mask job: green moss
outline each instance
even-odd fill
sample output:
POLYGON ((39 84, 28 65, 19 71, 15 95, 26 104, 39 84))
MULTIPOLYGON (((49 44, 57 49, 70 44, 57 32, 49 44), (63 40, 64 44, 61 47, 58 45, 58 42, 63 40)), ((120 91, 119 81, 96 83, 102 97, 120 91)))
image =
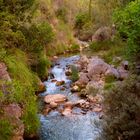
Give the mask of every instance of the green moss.
POLYGON ((10 140, 12 136, 12 129, 13 129, 9 121, 5 119, 0 119, 0 139, 3 140, 10 140))

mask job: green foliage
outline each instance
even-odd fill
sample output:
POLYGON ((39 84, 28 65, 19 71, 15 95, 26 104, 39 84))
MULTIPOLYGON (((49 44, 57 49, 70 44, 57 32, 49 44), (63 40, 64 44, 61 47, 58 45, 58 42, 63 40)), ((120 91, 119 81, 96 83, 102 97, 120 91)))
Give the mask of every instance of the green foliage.
POLYGON ((111 75, 110 76, 106 76, 105 79, 105 83, 104 88, 105 90, 109 90, 113 88, 116 83, 116 79, 117 80, 115 76, 111 75))
POLYGON ((66 14, 67 16, 67 11, 65 7, 61 7, 56 11, 56 15, 57 17, 65 22, 67 22, 67 18, 66 14))
POLYGON ((104 41, 92 42, 89 47, 90 47, 91 50, 97 52, 103 50, 109 50, 110 48, 113 44, 114 43, 108 40, 106 40, 104 41))
POLYGON ((77 44, 72 44, 70 47, 70 51, 73 52, 78 52, 80 50, 80 46, 77 44))
POLYGON ((77 68, 75 67, 77 66, 72 65, 71 68, 72 73, 71 78, 72 81, 75 82, 79 79, 79 73, 77 68))
POLYGON ((48 44, 49 43, 53 40, 54 36, 54 34, 50 25, 51 24, 46 23, 48 22, 44 22, 39 24, 35 25, 37 24, 32 24, 29 28, 21 27, 21 30, 26 38, 26 39, 28 43, 28 48, 26 45, 26 49, 31 52, 38 53, 40 53, 40 51, 44 50, 44 49, 48 44))
POLYGON ((35 1, 36 0, 29 0, 31 1, 27 0, 9 0, 11 1, 7 0, 1 0, 0 5, 0 9, 5 10, 6 10, 10 13, 16 15, 19 19, 20 17, 20 20, 24 18, 25 15, 24 15, 27 10, 29 10, 35 1))
POLYGON ((0 119, 0 139, 3 140, 10 140, 12 135, 12 129, 13 129, 9 121, 5 119, 0 119))
POLYGON ((32 72, 27 64, 27 58, 24 52, 21 51, 17 49, 10 49, 10 52, 9 50, 5 56, 5 50, 4 52, 2 56, 3 56, 3 61, 7 64, 8 70, 9 73, 12 79, 13 79, 12 82, 2 82, 2 80, 0 84, 3 88, 2 87, 2 92, 5 94, 2 94, 0 99, 0 103, 5 104, 14 103, 12 102, 20 104, 24 111, 22 119, 24 122, 25 126, 25 130, 27 134, 35 133, 37 131, 39 123, 38 121, 37 112, 38 111, 37 108, 35 92, 37 87, 37 84, 38 80, 36 75, 32 72), (33 111, 32 113, 30 112, 33 111), (31 120, 32 117, 32 122, 31 120), (14 51, 14 55, 13 53, 14 51))
POLYGON ((127 6, 122 9, 116 11, 114 15, 114 20, 116 24, 122 38, 123 39, 127 41, 127 49, 126 51, 128 58, 135 58, 138 54, 140 51, 140 42, 139 40, 140 36, 139 32, 140 32, 140 1, 138 0, 133 1, 135 2, 130 2, 127 6))
POLYGON ((40 124, 39 125, 39 120, 37 114, 37 109, 38 107, 36 102, 36 98, 35 96, 31 96, 29 97, 28 95, 28 102, 25 104, 24 113, 22 117, 22 119, 25 125, 25 134, 28 135, 32 134, 36 134, 40 124))
POLYGON ((76 16, 75 21, 75 28, 79 29, 83 29, 84 25, 89 22, 89 18, 90 19, 88 14, 86 13, 80 13, 76 16))
POLYGON ((31 66, 33 71, 36 72, 39 76, 39 77, 43 79, 47 74, 47 68, 49 67, 50 63, 47 58, 45 53, 46 53, 45 49, 48 44, 53 40, 54 36, 54 34, 50 25, 46 22, 35 25, 35 23, 28 28, 26 28, 22 27, 21 29, 24 34, 25 38, 26 36, 27 43, 28 45, 23 49, 27 52, 28 50, 31 66))
POLYGON ((106 95, 105 98, 106 112, 107 118, 106 116, 107 125, 104 127, 106 139, 110 140, 115 139, 132 140, 138 140, 140 136, 140 124, 139 120, 140 116, 140 103, 139 99, 140 93, 140 77, 138 77, 134 75, 133 75, 123 82, 118 83, 118 84, 107 93, 104 95, 106 95))
POLYGON ((38 73, 39 77, 41 77, 43 79, 47 77, 48 73, 47 69, 49 68, 51 64, 49 60, 46 56, 46 55, 39 57, 39 60, 37 66, 37 71, 36 72, 38 73))

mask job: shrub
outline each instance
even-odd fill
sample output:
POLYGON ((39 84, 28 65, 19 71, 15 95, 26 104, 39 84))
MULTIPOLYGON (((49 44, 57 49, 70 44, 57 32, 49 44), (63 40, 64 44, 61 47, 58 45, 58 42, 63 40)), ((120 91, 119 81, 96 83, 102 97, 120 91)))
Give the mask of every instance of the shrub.
POLYGON ((77 44, 72 44, 70 47, 70 51, 72 52, 76 52, 80 50, 80 46, 77 44))
POLYGON ((48 74, 48 70, 47 70, 50 66, 51 64, 48 58, 44 55, 45 56, 40 56, 38 62, 37 66, 35 67, 37 67, 37 71, 36 71, 41 79, 42 79, 46 78, 48 74))
POLYGON ((75 67, 77 66, 72 65, 71 68, 72 73, 71 78, 72 81, 75 82, 79 79, 79 73, 77 68, 75 67))
POLYGON ((76 16, 75 21, 75 28, 79 29, 83 29, 83 27, 89 20, 90 19, 88 14, 86 13, 80 13, 76 16))
POLYGON ((116 24, 120 34, 123 40, 124 38, 127 42, 127 47, 126 54, 128 57, 129 58, 134 58, 139 54, 140 50, 140 40, 139 42, 140 34, 139 35, 140 29, 140 0, 136 0, 132 2, 131 2, 124 8, 120 10, 117 10, 114 15, 114 21, 116 24))
POLYGON ((56 11, 56 15, 57 17, 65 22, 67 22, 67 11, 65 7, 61 7, 56 11))
POLYGON ((140 77, 138 77, 134 75, 133 75, 123 82, 118 83, 118 84, 108 92, 105 95, 106 115, 106 119, 107 125, 104 127, 105 133, 106 131, 105 135, 107 140, 117 139, 128 140, 138 140, 140 136, 140 120, 139 122, 140 114, 140 103, 139 99, 140 93, 140 77))
POLYGON ((0 119, 0 139, 3 140, 10 140, 12 135, 12 129, 13 129, 9 121, 5 119, 0 119))
POLYGON ((22 51, 16 49, 12 50, 9 51, 11 52, 7 52, 7 54, 3 59, 3 61, 7 64, 8 70, 9 73, 12 79, 12 82, 1 82, 0 85, 4 87, 7 94, 2 94, 1 96, 0 103, 5 104, 14 103, 12 102, 20 104, 23 109, 23 114, 22 119, 24 122, 25 126, 25 130, 27 134, 35 133, 37 131, 39 123, 37 115, 37 105, 36 100, 35 91, 37 87, 37 83, 38 81, 36 75, 33 73, 32 73, 27 64, 27 59, 25 53, 22 52, 22 51), (15 53, 13 56, 13 52, 15 53), (32 113, 30 112, 33 111, 32 113))
POLYGON ((91 50, 97 52, 103 50, 109 50, 111 47, 113 43, 114 42, 112 42, 108 40, 104 41, 92 42, 89 47, 90 47, 91 50))

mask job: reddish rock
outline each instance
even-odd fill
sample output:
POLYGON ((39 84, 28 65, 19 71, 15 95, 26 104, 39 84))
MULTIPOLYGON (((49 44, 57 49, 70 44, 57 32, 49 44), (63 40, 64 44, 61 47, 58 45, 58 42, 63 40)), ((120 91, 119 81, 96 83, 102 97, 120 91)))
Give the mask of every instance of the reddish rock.
POLYGON ((71 102, 69 101, 65 103, 64 106, 67 107, 72 108, 74 104, 71 102))
POLYGON ((120 77, 119 78, 123 80, 127 78, 128 76, 128 71, 123 68, 124 67, 120 67, 119 66, 118 71, 120 75, 120 77))
POLYGON ((0 80, 12 81, 11 80, 11 79, 8 72, 7 73, 7 68, 5 64, 6 63, 1 62, 0 65, 0 80))
POLYGON ((22 114, 22 111, 20 107, 19 106, 19 105, 12 103, 14 104, 5 105, 3 108, 4 112, 6 115, 6 116, 10 117, 8 116, 15 118, 20 118, 22 114))
POLYGON ((93 112, 101 112, 102 110, 102 108, 100 107, 95 107, 93 110, 93 112))
POLYGON ((57 103, 53 102, 51 102, 50 105, 51 108, 55 108, 59 105, 57 103))
POLYGON ((66 102, 64 105, 64 110, 62 111, 62 115, 67 116, 71 115, 72 111, 73 104, 70 102, 66 102))
POLYGON ((75 65, 79 66, 80 71, 86 70, 88 63, 89 65, 89 60, 85 55, 83 56, 82 56, 78 62, 79 63, 75 65))
POLYGON ((114 25, 112 29, 109 27, 102 27, 98 29, 92 37, 92 41, 95 42, 107 40, 110 40, 115 32, 114 33, 115 29, 115 27, 114 25))
POLYGON ((89 81, 89 79, 86 73, 81 72, 79 75, 79 79, 75 84, 81 87, 84 85, 87 85, 89 81))
POLYGON ((48 114, 51 110, 51 108, 47 106, 43 109, 43 114, 45 115, 49 115, 48 114))
POLYGON ((64 111, 62 111, 62 115, 67 116, 71 115, 72 113, 72 109, 67 107, 67 108, 64 109, 64 111))
POLYGON ((55 94, 53 95, 49 95, 45 96, 44 101, 45 103, 49 103, 49 104, 53 102, 54 103, 58 103, 66 101, 67 97, 65 95, 59 94, 55 94))
POLYGON ((90 80, 98 81, 99 80, 103 77, 101 76, 110 76, 110 75, 115 77, 118 78, 119 78, 119 74, 117 70, 118 69, 113 68, 113 67, 106 63, 101 59, 97 57, 95 57, 91 59, 89 64, 88 65, 87 72, 88 70, 88 76, 90 80))
POLYGON ((12 126, 13 127, 12 132, 12 140, 23 140, 24 129, 24 125, 22 121, 21 122, 20 118, 22 114, 22 110, 19 106, 18 104, 13 104, 15 103, 7 105, 2 106, 3 113, 4 114, 0 116, 2 118, 7 118, 10 122, 10 123, 12 126))

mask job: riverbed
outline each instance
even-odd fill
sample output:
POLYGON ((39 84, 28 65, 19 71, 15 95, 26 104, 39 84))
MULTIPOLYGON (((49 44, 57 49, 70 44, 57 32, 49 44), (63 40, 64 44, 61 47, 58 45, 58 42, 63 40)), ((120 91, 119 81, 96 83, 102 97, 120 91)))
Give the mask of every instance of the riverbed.
MULTIPOLYGON (((47 115, 40 113, 39 116, 40 121, 41 125, 39 132, 39 134, 40 140, 96 140, 101 133, 102 131, 102 124, 98 114, 94 112, 90 111, 83 113, 83 109, 77 107, 73 108, 72 113, 70 116, 63 116, 59 111, 55 110, 50 111, 47 115)), ((65 74, 65 72, 68 68, 68 66, 72 65, 81 58, 77 55, 75 56, 68 57, 66 58, 62 57, 57 60, 54 65, 50 71, 51 74, 53 74, 53 78, 51 75, 48 80, 44 82, 46 86, 47 91, 43 93, 39 96, 43 97, 49 94, 62 94, 66 96, 67 96, 69 102, 75 102, 81 98, 75 93, 72 93, 70 87, 72 83, 72 82, 65 74), (65 81, 65 85, 63 85, 64 88, 65 86, 65 90, 61 90, 62 86, 56 86, 56 82, 52 81, 54 80, 59 81, 65 81)))

